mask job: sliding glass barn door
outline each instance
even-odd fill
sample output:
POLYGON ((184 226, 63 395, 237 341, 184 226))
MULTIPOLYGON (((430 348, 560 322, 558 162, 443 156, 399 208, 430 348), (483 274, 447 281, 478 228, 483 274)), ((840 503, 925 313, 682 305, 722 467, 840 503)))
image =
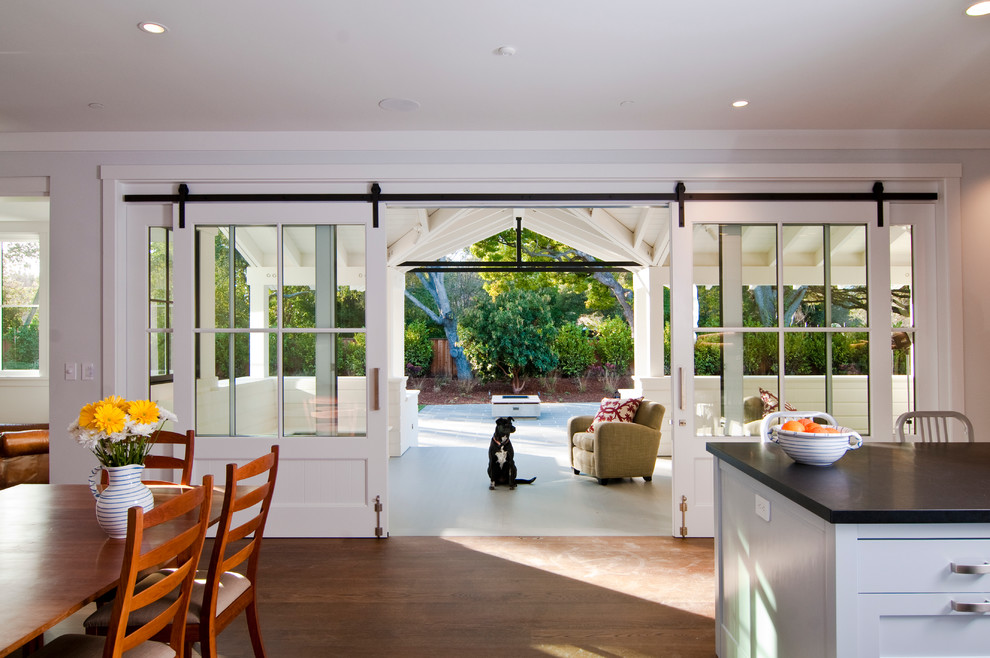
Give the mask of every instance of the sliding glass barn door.
MULTIPOLYGON (((127 331, 139 343, 152 395, 177 411, 181 430, 192 426, 197 432, 195 477, 211 472, 222 479, 227 462, 244 463, 280 444, 280 466, 274 506, 268 522, 269 533, 276 536, 387 536, 387 461, 384 370, 386 352, 384 230, 371 227, 371 204, 323 203, 251 203, 247 204, 191 204, 186 207, 185 227, 149 226, 146 232, 129 228, 129 233, 140 233, 149 257, 145 326, 127 331)), ((133 206, 134 215, 150 213, 133 206)))
POLYGON ((705 450, 706 441, 759 441, 759 421, 769 412, 787 409, 828 412, 844 425, 889 441, 892 390, 891 247, 890 226, 878 227, 876 203, 717 203, 689 203, 686 226, 672 228, 673 326, 672 370, 674 394, 672 511, 674 536, 712 536, 714 513, 712 458, 705 450))

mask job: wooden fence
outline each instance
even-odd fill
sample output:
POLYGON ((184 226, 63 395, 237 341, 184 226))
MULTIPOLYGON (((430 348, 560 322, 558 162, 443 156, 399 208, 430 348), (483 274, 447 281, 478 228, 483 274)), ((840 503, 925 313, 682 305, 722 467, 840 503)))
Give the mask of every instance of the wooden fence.
POLYGON ((441 377, 454 378, 456 374, 456 367, 453 359, 450 354, 449 343, 447 339, 432 339, 433 347, 433 359, 430 366, 431 376, 436 377, 441 377))

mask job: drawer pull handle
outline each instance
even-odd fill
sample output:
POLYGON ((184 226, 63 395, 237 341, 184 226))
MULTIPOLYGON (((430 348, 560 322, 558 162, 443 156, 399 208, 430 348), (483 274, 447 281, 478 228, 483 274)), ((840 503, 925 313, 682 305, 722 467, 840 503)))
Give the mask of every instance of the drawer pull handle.
POLYGON ((953 611, 960 612, 985 613, 990 612, 990 601, 986 601, 982 603, 972 603, 958 602, 953 600, 951 603, 951 607, 953 611))
POLYGON ((950 566, 952 572, 962 574, 990 574, 990 562, 984 562, 981 564, 961 564, 952 562, 950 566))

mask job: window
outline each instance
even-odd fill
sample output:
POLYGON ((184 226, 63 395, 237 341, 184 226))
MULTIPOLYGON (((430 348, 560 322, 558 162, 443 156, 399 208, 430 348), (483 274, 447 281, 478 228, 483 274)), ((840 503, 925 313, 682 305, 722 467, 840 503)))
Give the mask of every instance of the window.
POLYGON ((42 290, 41 243, 39 234, 0 234, 0 315, 2 319, 2 345, 0 349, 0 372, 5 376, 41 376, 41 308, 42 290))

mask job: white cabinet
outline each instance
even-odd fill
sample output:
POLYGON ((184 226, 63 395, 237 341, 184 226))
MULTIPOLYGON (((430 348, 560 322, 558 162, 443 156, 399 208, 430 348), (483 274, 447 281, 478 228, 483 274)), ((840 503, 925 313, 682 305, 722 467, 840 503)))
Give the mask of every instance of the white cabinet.
POLYGON ((716 552, 719 592, 717 607, 717 652, 720 658, 778 656, 839 658, 893 656, 990 656, 990 610, 990 579, 984 563, 990 561, 990 524, 832 524, 732 466, 716 459, 716 552))

